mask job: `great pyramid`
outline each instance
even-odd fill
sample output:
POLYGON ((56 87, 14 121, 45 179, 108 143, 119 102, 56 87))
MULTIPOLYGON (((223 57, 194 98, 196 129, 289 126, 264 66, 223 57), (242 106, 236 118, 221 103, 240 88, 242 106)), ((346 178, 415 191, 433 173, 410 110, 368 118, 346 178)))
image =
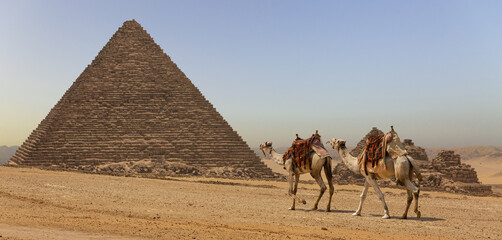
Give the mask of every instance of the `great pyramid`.
POLYGON ((273 172, 262 163, 258 157, 176 65, 153 40, 149 34, 134 19, 125 22, 71 86, 10 160, 9 165, 34 166, 95 171, 117 163, 127 163, 120 168, 133 168, 140 162, 144 172, 151 172, 159 167, 158 173, 169 173, 169 166, 189 166, 189 173, 220 173, 245 177, 274 177, 273 172))

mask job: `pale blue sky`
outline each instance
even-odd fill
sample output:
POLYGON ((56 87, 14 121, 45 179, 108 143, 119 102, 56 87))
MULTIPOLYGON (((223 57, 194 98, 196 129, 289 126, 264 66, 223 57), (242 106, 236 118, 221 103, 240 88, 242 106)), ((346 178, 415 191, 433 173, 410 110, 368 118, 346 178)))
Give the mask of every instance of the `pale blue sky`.
POLYGON ((325 141, 333 137, 346 139, 353 146, 374 126, 386 131, 393 124, 402 138, 412 138, 417 145, 428 147, 451 147, 471 145, 502 145, 502 13, 502 1, 180 1, 10 1, 0 0, 0 145, 20 145, 92 60, 125 20, 136 19, 252 148, 267 139, 282 147, 290 144, 296 132, 307 137, 318 128, 325 141))

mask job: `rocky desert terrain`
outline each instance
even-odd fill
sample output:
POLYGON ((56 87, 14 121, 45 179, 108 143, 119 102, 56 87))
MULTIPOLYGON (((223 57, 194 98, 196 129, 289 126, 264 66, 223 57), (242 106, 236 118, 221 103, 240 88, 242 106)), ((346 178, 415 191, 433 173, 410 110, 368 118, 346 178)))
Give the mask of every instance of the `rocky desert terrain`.
MULTIPOLYGON (((276 181, 245 180, 195 177, 185 178, 152 179, 52 171, 27 168, 0 167, 0 197, 2 204, 0 215, 0 233, 4 239, 242 239, 502 239, 502 197, 478 197, 436 192, 422 192, 420 200, 421 219, 417 219, 411 211, 407 220, 398 219, 404 210, 406 196, 402 189, 383 189, 393 219, 387 220, 381 219, 383 211, 380 201, 371 189, 360 217, 355 217, 351 214, 358 206, 360 187, 351 185, 336 185, 331 212, 323 212, 327 198, 321 199, 320 210, 314 211, 309 210, 318 193, 318 185, 303 181, 299 185, 298 195, 307 200, 307 205, 298 205, 295 211, 287 210, 291 203, 287 193, 287 182, 276 181)), ((303 175, 301 180, 309 180, 309 176, 303 175)))

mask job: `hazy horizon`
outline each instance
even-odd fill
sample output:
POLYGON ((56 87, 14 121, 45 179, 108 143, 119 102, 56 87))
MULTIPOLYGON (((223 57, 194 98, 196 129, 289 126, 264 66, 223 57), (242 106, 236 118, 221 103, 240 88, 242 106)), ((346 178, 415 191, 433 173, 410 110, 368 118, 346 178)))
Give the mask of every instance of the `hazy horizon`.
POLYGON ((349 146, 353 146, 375 126, 386 133, 393 124, 401 139, 411 138, 420 147, 502 146, 502 28, 501 1, 412 2, 390 1, 316 1, 210 1, 104 1, 69 2, 63 1, 2 1, 0 28, 3 36, 0 40, 0 82, 0 145, 19 146, 38 125, 125 20, 136 19, 246 142, 253 148, 265 141, 272 141, 277 146, 289 146, 296 133, 308 138, 317 128, 325 141, 334 137, 346 139, 349 146))

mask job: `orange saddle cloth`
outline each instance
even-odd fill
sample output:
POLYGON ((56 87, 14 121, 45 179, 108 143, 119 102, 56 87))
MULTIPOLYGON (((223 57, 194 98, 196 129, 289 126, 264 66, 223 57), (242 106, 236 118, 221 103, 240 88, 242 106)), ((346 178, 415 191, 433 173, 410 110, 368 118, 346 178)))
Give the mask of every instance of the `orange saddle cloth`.
POLYGON ((330 156, 328 152, 325 148, 320 139, 320 135, 313 134, 313 136, 305 140, 299 138, 293 141, 292 146, 288 150, 283 156, 283 162, 290 158, 294 159, 293 160, 294 167, 307 167, 311 168, 311 162, 310 155, 313 151, 322 157, 330 156))
POLYGON ((379 162, 385 158, 386 148, 386 142, 392 140, 392 135, 386 134, 379 134, 381 135, 370 136, 367 138, 365 147, 363 152, 359 155, 358 160, 359 166, 361 170, 364 170, 365 175, 368 175, 368 172, 372 173, 376 172, 376 168, 379 167, 379 162), (390 136, 390 140, 389 137, 386 136, 390 136))
POLYGON ((408 153, 403 145, 400 140, 397 133, 394 130, 393 126, 391 126, 391 131, 385 134, 373 136, 368 137, 364 150, 358 157, 358 161, 360 169, 367 175, 369 171, 369 173, 375 173, 382 170, 384 170, 379 168, 385 168, 386 166, 385 159, 388 154, 393 159, 400 156, 407 155, 408 153))

